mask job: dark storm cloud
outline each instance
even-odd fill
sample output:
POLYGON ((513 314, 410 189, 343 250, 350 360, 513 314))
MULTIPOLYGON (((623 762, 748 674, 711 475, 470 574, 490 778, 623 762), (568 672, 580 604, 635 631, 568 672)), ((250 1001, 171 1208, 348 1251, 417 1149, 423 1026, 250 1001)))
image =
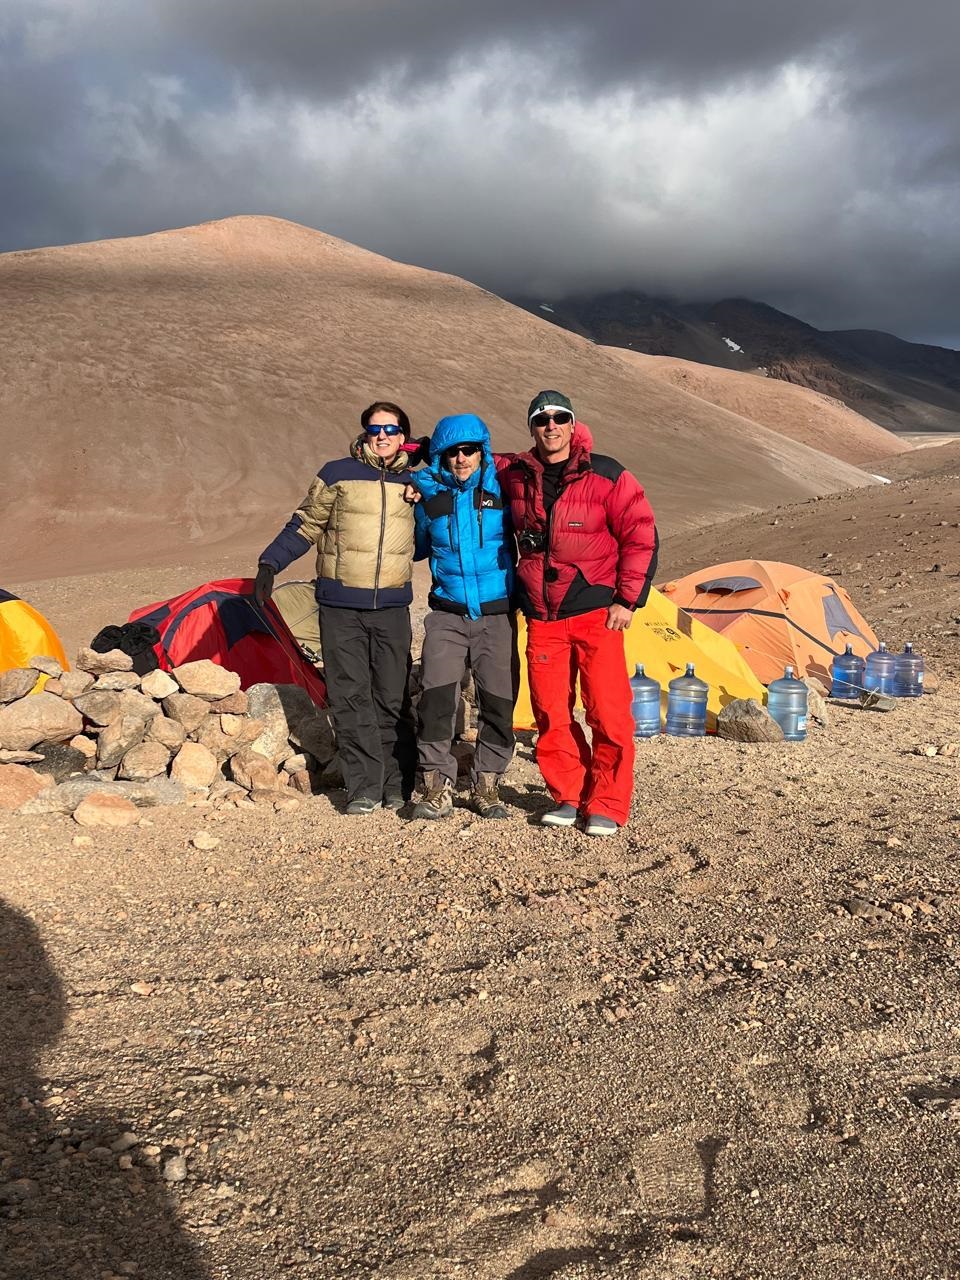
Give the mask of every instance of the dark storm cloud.
POLYGON ((241 212, 268 212, 299 220, 393 256, 465 275, 499 291, 549 293, 629 286, 695 298, 737 293, 763 297, 821 325, 887 327, 914 336, 960 337, 954 317, 960 270, 954 246, 960 191, 960 98, 954 64, 960 41, 960 6, 952 1, 808 0, 804 5, 755 0, 676 0, 668 5, 639 5, 633 0, 489 0, 485 5, 448 0, 152 0, 0 0, 0 249, 139 232, 241 212))

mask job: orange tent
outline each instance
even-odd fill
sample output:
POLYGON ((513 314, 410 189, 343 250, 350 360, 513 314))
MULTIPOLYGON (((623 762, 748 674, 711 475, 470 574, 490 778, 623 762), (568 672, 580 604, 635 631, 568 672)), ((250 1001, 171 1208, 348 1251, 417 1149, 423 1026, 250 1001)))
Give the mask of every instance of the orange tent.
POLYGON ((811 675, 828 682, 832 656, 843 653, 848 643, 860 657, 877 648, 877 637, 844 590, 831 579, 800 567, 776 562, 746 560, 713 566, 660 587, 670 601, 734 642, 757 677, 765 684, 783 675, 784 666, 792 665, 799 676, 811 675))

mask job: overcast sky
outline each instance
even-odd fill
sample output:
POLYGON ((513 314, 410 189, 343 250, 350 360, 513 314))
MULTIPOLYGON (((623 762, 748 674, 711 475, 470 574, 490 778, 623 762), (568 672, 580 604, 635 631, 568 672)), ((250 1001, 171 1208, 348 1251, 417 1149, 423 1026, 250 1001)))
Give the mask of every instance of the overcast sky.
POLYGON ((555 297, 565 292, 630 287, 703 301, 736 293, 768 301, 822 327, 870 327, 960 347, 960 2, 953 0, 537 0, 0 0, 0 250, 134 234, 240 213, 268 213, 293 219, 402 260, 457 273, 501 293, 555 297))

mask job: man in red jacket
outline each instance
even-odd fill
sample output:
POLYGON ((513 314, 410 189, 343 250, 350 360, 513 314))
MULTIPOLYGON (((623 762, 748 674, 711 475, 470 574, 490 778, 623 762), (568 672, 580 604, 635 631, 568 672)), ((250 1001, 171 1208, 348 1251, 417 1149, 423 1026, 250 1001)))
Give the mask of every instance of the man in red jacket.
POLYGON ((535 396, 527 412, 534 448, 509 460, 500 472, 501 489, 519 545, 518 602, 527 619, 527 661, 531 699, 539 733, 536 759, 557 807, 542 815, 544 825, 572 826, 581 812, 588 835, 613 835, 628 819, 633 781, 634 748, 630 690, 622 632, 630 626, 634 610, 645 604, 656 567, 658 540, 653 513, 638 480, 613 458, 593 453, 590 432, 577 421, 569 398, 549 389, 535 396), (586 719, 592 733, 592 746, 573 716, 578 675, 586 719))

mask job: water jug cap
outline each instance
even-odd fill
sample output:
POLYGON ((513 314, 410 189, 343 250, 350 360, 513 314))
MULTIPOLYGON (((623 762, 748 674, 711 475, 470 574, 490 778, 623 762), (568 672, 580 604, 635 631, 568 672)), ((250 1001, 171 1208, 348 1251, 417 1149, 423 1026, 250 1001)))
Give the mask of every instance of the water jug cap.
POLYGON ((637 663, 636 668, 635 675, 638 677, 643 677, 645 673, 644 670, 644 665, 641 663, 637 663))
POLYGON ((695 673, 695 664, 691 662, 686 663, 686 676, 693 676, 695 673))
POLYGON ((784 669, 784 678, 789 679, 794 678, 794 669, 792 665, 787 665, 784 669))
POLYGON ((851 643, 847 643, 845 647, 845 654, 853 654, 853 647, 851 643))
POLYGON ((883 653, 887 652, 887 647, 885 641, 880 641, 878 645, 878 652, 883 652, 883 653))
POLYGON ((912 654, 913 650, 912 642, 907 641, 904 646, 904 653, 912 654))

